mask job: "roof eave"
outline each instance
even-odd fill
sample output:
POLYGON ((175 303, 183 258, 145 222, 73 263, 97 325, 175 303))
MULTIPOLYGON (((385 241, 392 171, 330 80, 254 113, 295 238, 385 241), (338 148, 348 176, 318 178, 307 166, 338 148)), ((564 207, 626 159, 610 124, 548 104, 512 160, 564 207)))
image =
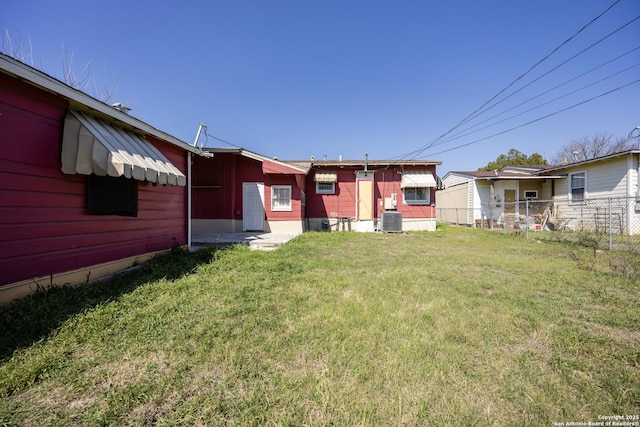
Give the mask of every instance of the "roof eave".
POLYGON ((112 120, 121 122, 137 130, 163 140, 190 152, 202 155, 203 151, 142 121, 123 112, 119 111, 81 91, 74 88, 47 74, 4 54, 0 54, 0 72, 11 75, 32 85, 67 99, 71 105, 77 108, 87 109, 105 116, 112 120))

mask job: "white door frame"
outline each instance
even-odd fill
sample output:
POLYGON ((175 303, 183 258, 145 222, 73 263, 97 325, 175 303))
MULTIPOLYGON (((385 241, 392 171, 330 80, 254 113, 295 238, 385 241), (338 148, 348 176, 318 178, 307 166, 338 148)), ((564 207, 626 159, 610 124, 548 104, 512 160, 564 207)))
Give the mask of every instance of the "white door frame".
POLYGON ((242 216, 243 220, 243 231, 264 231, 265 204, 264 203, 264 182, 243 182, 243 190, 242 194, 243 200, 242 216))

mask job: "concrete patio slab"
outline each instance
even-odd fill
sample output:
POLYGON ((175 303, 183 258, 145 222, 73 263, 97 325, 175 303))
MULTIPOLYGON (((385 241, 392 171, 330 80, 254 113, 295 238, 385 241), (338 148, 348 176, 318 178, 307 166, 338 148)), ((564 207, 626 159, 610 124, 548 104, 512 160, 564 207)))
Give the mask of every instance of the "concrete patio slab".
POLYGON ((222 247, 237 244, 249 246, 253 250, 262 250, 266 251, 276 249, 299 235, 301 233, 278 233, 256 232, 217 233, 192 233, 192 249, 196 249, 207 246, 218 246, 222 247))

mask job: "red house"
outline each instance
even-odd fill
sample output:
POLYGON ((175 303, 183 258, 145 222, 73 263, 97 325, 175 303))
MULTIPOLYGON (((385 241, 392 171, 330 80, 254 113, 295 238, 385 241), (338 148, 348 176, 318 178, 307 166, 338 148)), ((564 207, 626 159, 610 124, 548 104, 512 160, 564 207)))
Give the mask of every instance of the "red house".
POLYGON ((129 115, 68 86, 46 74, 4 55, 0 55, 0 304, 33 292, 38 287, 85 282, 126 268, 174 245, 190 245, 188 182, 192 155, 201 151, 129 115))
POLYGON ((239 148, 235 149, 208 149, 213 158, 195 157, 193 165, 193 231, 200 233, 259 231, 282 233, 299 233, 308 230, 352 229, 358 231, 376 231, 435 230, 436 165, 441 162, 423 161, 283 161, 268 158, 239 148), (390 220, 397 222, 393 230, 382 226, 390 220))
POLYGON ((195 157, 193 162, 192 203, 192 226, 194 232, 203 233, 251 231, 262 231, 276 233, 299 233, 304 232, 306 178, 308 168, 303 165, 296 165, 265 157, 240 148, 234 149, 215 148, 206 150, 212 157, 195 157))
POLYGON ((417 160, 407 161, 317 161, 313 160, 307 177, 306 220, 309 229, 315 230, 343 228, 351 226, 357 231, 403 231, 416 230, 433 231, 436 227, 436 217, 435 202, 437 181, 436 168, 441 162, 417 160))

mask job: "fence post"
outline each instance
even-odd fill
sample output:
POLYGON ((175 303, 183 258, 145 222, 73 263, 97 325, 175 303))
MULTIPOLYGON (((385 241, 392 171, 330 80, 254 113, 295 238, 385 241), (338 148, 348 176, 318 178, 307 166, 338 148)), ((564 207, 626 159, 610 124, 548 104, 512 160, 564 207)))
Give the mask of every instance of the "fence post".
POLYGON ((608 199, 608 215, 609 225, 608 223, 609 229, 609 250, 612 250, 612 233, 613 235, 612 226, 612 199, 610 196, 608 199))
POLYGON ((529 200, 526 200, 526 207, 525 226, 526 230, 525 235, 528 240, 529 236, 529 200))

